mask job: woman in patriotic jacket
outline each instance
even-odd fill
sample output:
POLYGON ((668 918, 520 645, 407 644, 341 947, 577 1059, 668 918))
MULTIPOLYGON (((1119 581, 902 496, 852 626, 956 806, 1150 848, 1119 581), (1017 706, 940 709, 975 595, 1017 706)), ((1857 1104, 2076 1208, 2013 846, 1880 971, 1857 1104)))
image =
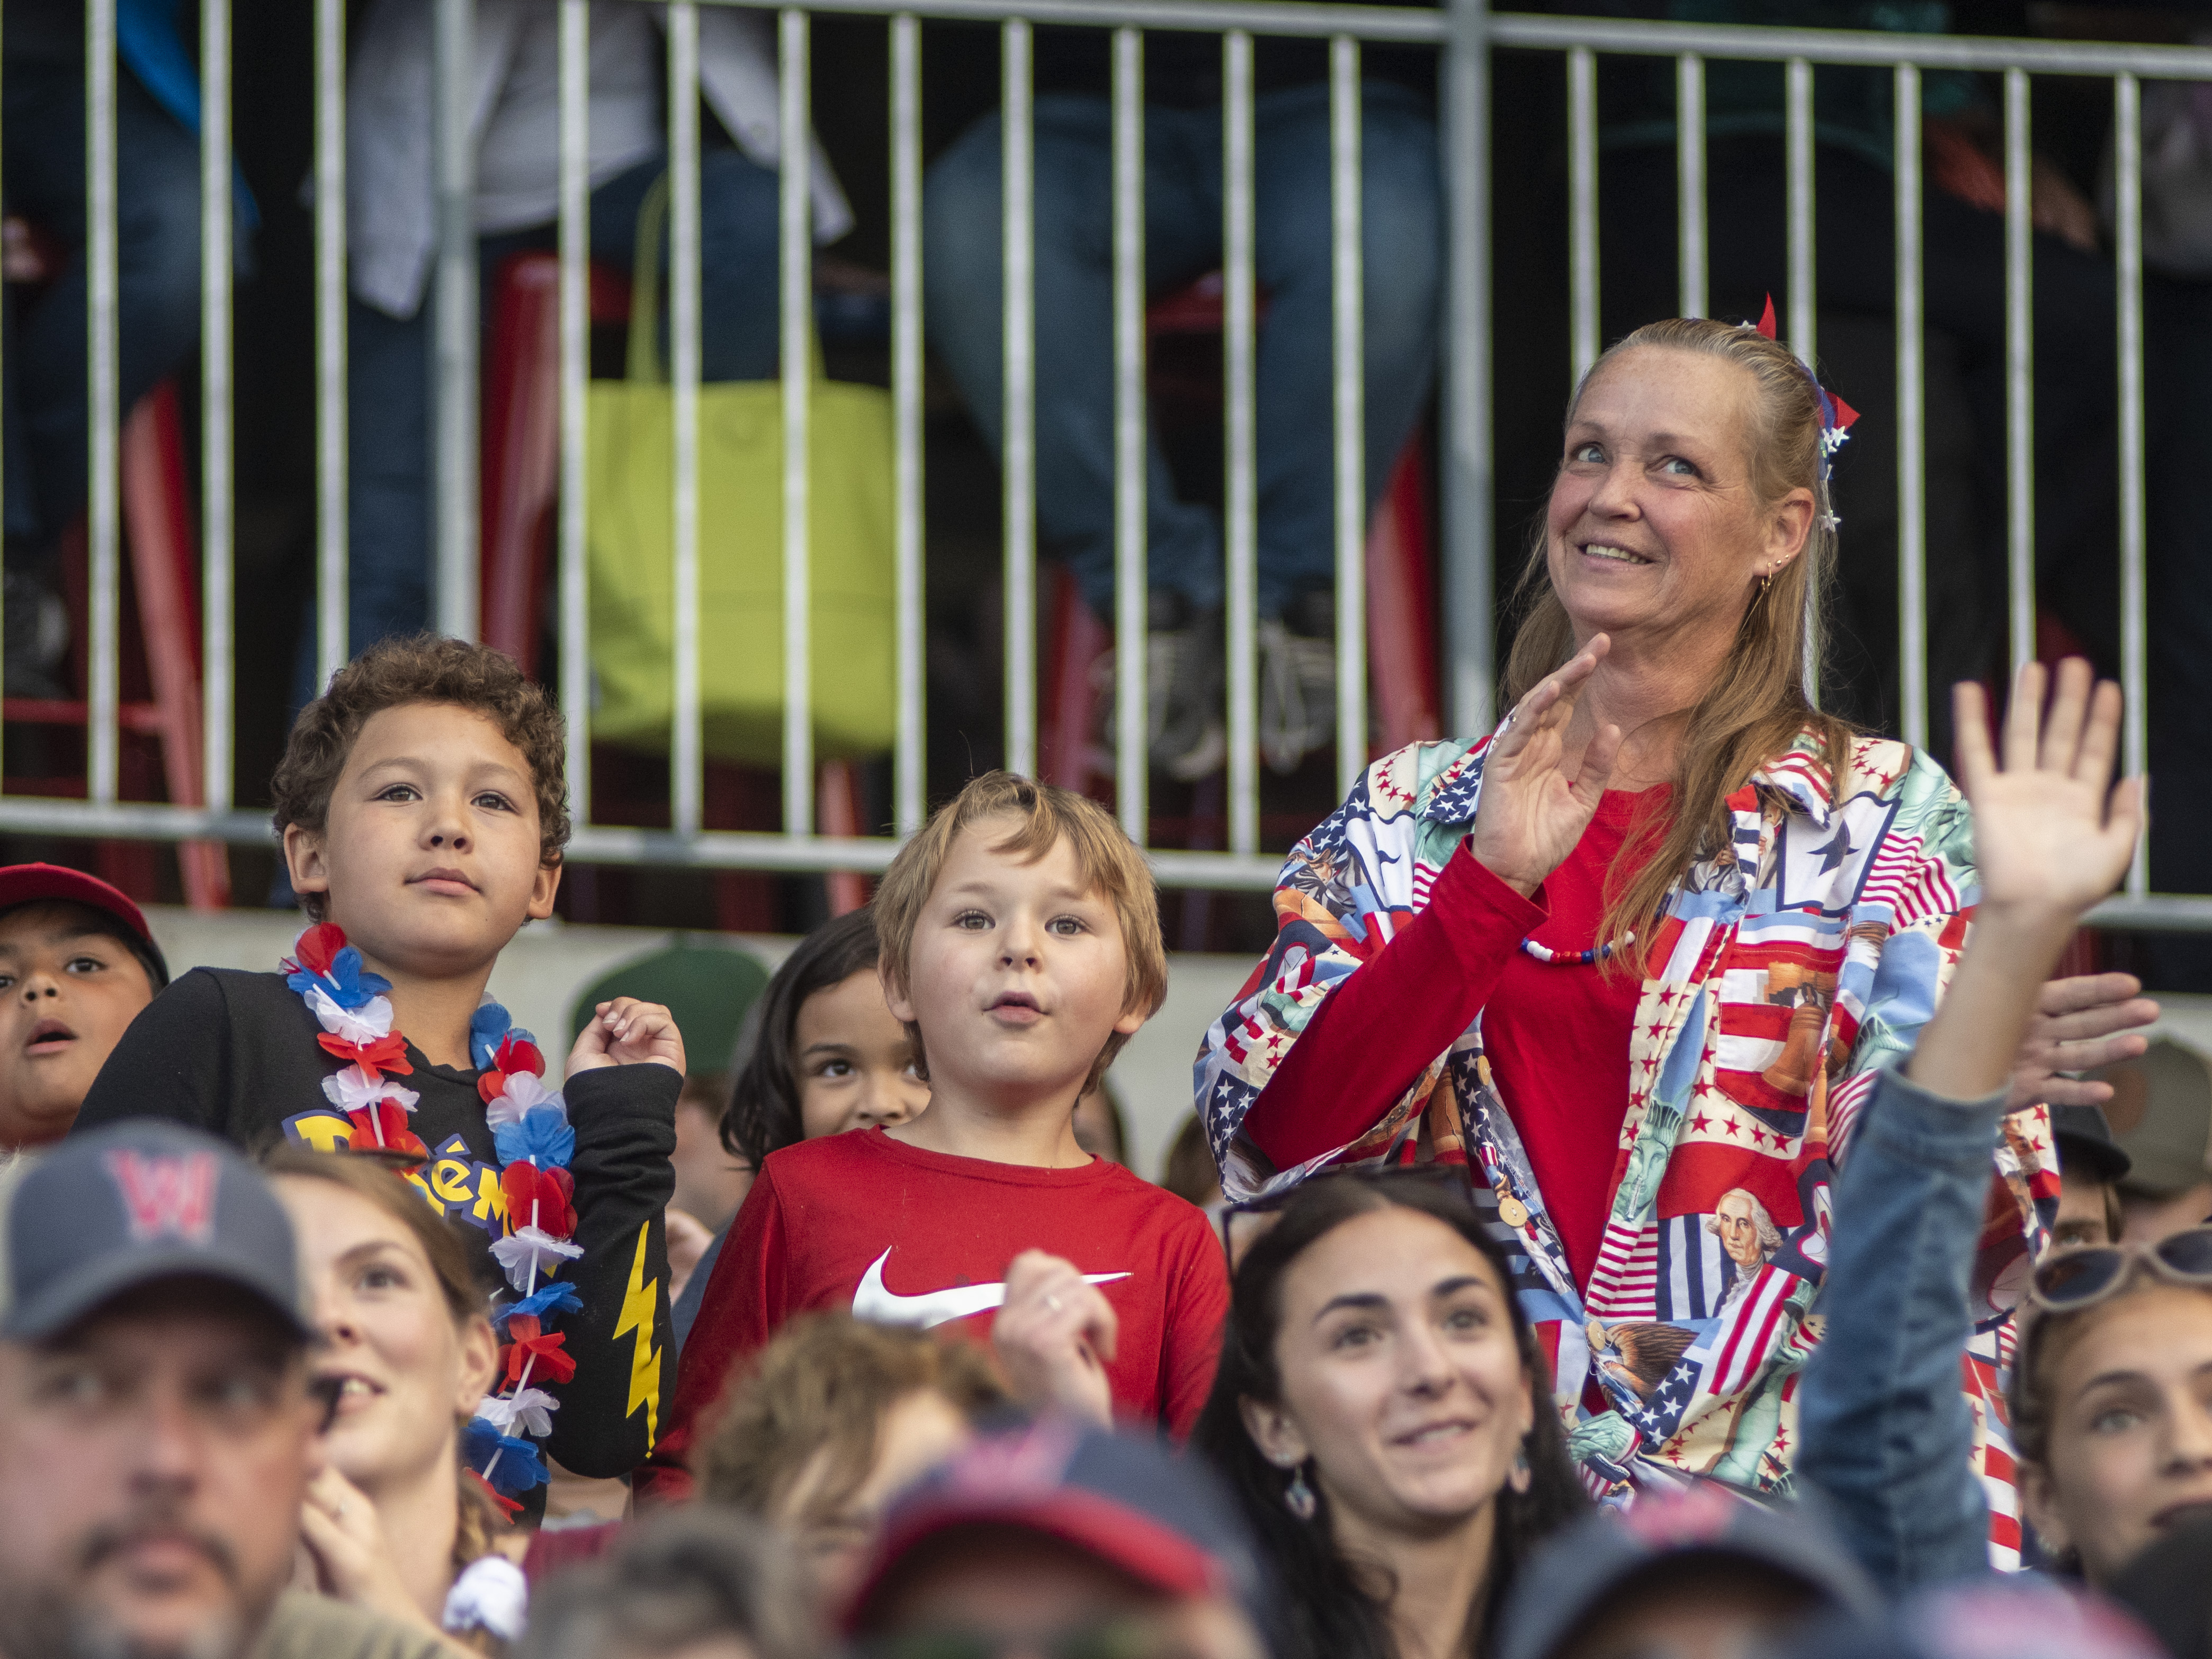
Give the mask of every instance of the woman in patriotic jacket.
MULTIPOLYGON (((1505 676, 1511 714, 1484 740, 1419 744, 1374 763, 1340 808, 1291 851, 1275 895, 1277 943, 1200 1050, 1195 1092, 1231 1199, 1261 1204, 1324 1168, 1433 1160, 1465 1165, 1477 1200, 1511 1239, 1521 1297, 1555 1366, 1555 1395, 1587 1484, 1612 1498, 1679 1472, 1788 1491, 1799 1375, 1817 1340, 1832 1172, 1878 1073, 1909 1054, 1963 948, 1976 892, 1968 808, 1933 758, 1820 713, 1806 694, 1822 579, 1836 552, 1828 462, 1853 416, 1771 335, 1771 306, 1760 328, 1674 319, 1632 333, 1592 368, 1570 410, 1563 458, 1521 592, 1522 621, 1505 676)), ((2048 986, 1990 1165, 1995 1191, 1976 1277, 1982 1344, 1966 1370, 1988 1475, 2009 1475, 1996 1370, 2007 1311, 2056 1209, 2057 1171, 2045 1104, 2096 1092, 2051 1074, 2139 1051, 2137 987, 2117 975, 2048 986)), ((1995 1549, 2017 1554, 2010 1493, 1993 1494, 1995 1549)))

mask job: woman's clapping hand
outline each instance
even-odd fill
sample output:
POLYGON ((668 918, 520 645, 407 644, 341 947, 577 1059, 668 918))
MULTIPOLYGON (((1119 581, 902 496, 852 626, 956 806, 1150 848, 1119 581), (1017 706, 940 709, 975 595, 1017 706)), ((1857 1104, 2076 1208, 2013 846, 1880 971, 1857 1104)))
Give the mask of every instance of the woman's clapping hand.
POLYGON ((2040 664, 2025 664, 2017 675, 2001 735, 2002 757, 1992 748, 1984 689, 1972 681, 1954 688, 1960 782, 1974 811, 1975 862, 1981 890, 1979 917, 1985 923, 1996 913, 2071 925, 2076 916, 2113 890, 2129 866, 2137 841, 2143 809, 2141 779, 2112 784, 2123 706, 2119 688, 2112 682, 2094 684, 2087 663, 2070 658, 2060 665, 2048 716, 2043 711, 2047 674, 2040 664))
POLYGON ((1596 811, 1623 740, 1620 727, 1607 725, 1591 738, 1571 778, 1567 774, 1567 739, 1577 701, 1610 645, 1607 635, 1598 633, 1571 661, 1540 683, 1513 711, 1486 756, 1477 817, 1468 837, 1470 852, 1481 864, 1526 897, 1571 854, 1596 811))

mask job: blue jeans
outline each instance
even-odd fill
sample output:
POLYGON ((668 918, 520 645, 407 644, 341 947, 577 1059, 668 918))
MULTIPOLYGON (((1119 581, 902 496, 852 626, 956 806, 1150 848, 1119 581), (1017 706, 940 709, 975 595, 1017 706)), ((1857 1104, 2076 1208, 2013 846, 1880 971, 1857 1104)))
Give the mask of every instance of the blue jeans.
MULTIPOLYGON (((1333 581, 1332 297, 1328 88, 1316 84, 1269 94, 1255 100, 1255 258, 1267 315, 1257 335, 1259 603, 1265 616, 1333 581)), ((1039 529, 1048 550, 1070 563, 1092 606, 1110 615, 1113 588, 1113 395, 1110 109, 1102 97, 1047 94, 1035 102, 1036 477, 1039 529)), ((1438 343, 1443 249, 1437 129, 1413 94, 1391 85, 1365 86, 1362 135, 1366 484, 1370 502, 1380 492, 1431 385, 1438 343)), ((931 167, 926 185, 924 268, 929 331, 992 448, 1003 444, 1001 124, 995 112, 977 123, 931 167)), ((1150 106, 1145 111, 1146 279, 1154 291, 1174 289, 1221 264, 1223 145, 1221 110, 1150 106)), ((1151 582, 1206 607, 1222 603, 1222 526, 1212 509, 1178 500, 1156 437, 1148 447, 1147 510, 1151 582)))
MULTIPOLYGON (((88 447, 85 116, 82 67, 29 62, 8 64, 0 107, 3 111, 6 205, 56 239, 67 252, 52 283, 18 315, 15 290, 8 295, 6 517, 9 536, 49 546, 85 507, 89 471, 88 447)), ((126 416, 140 397, 187 360, 198 341, 201 305, 199 142, 125 72, 116 81, 119 405, 126 416)), ((241 270, 250 262, 251 234, 240 217, 234 249, 241 270)))
POLYGON ((1827 1325, 1804 1374, 1796 1475, 1829 1499, 1829 1514, 1863 1565, 1890 1595, 1989 1571, 1986 1497, 1971 1467, 1972 1427, 1961 1386, 1961 1357, 1972 1330, 1968 1283, 1988 1188, 2002 1095, 1963 1103, 1931 1094, 1891 1071, 1882 1075, 1855 1129, 1837 1191, 1831 1254, 1817 1309, 1827 1325))
MULTIPOLYGON (((432 309, 427 300, 413 318, 399 319, 355 301, 350 308, 349 349, 349 653, 356 656, 382 638, 417 632, 428 625, 434 499, 431 400, 432 309)), ((733 149, 720 149, 702 155, 702 377, 708 381, 773 378, 778 368, 778 178, 733 149)), ((637 211, 665 164, 655 158, 618 174, 592 192, 592 258, 626 271, 632 266, 637 211)), ((478 266, 488 289, 501 262, 517 252, 554 246, 551 227, 483 238, 478 266)), ((295 708, 314 696, 314 644, 311 623, 303 632, 295 672, 295 708)))

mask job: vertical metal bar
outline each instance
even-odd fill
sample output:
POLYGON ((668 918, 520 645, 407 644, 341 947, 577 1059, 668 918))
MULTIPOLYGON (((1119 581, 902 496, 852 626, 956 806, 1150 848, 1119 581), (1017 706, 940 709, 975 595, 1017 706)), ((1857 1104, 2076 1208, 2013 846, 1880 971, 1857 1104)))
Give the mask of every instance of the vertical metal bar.
POLYGON ((1921 107, 1919 70, 1907 64, 1895 70, 1894 155, 1898 432, 1900 726, 1906 742, 1924 748, 1929 734, 1925 564, 1926 535, 1921 107))
POLYGON ((923 360, 920 22, 909 14, 891 20, 892 368, 895 428, 895 458, 897 720, 894 769, 895 826, 901 838, 920 831, 926 817, 926 749, 923 610, 923 360))
POLYGON ((2008 603, 2011 665, 2014 671, 2034 656, 2035 597, 2033 450, 2033 439, 2032 210, 2029 79, 2025 70, 2014 67, 2005 73, 2005 218, 2008 531, 2008 603))
POLYGON ((119 422, 118 225, 116 154, 116 0, 88 0, 86 85, 88 246, 88 386, 90 404, 88 526, 89 576, 89 692, 88 793, 95 804, 106 805, 116 799, 118 751, 119 422))
POLYGON ((814 374, 809 191, 811 161, 808 15, 802 10, 786 9, 780 16, 780 142, 781 355, 783 428, 783 638, 784 647, 783 823, 787 835, 811 835, 814 826, 814 768, 811 698, 810 465, 811 394, 814 374))
POLYGON ((1444 577, 1452 729, 1471 738, 1491 729, 1494 691, 1494 576, 1490 239, 1490 100, 1486 0, 1449 0, 1449 36, 1443 64, 1443 143, 1449 243, 1449 325, 1445 395, 1444 498, 1447 541, 1444 577))
MULTIPOLYGON (((1785 78, 1786 114, 1788 262, 1788 337, 1796 354, 1812 370, 1816 362, 1816 278, 1813 94, 1814 80, 1811 64, 1802 58, 1788 62, 1785 78)), ((1818 611, 1824 571, 1814 566, 1806 584, 1802 629, 1802 689, 1807 702, 1818 708, 1820 678, 1818 611)))
POLYGON ((1704 59, 1694 54, 1682 54, 1677 62, 1679 289, 1680 313, 1686 317, 1704 317, 1708 308, 1707 279, 1708 260, 1705 76, 1704 59))
POLYGON ((1353 37, 1338 35, 1330 41, 1336 569, 1337 741, 1340 787, 1347 793, 1367 765, 1364 536, 1367 514, 1364 472, 1364 310, 1359 44, 1353 37))
POLYGON ((1134 28, 1120 28, 1112 36, 1112 238, 1115 386, 1115 459, 1116 803, 1122 830, 1140 846, 1148 844, 1146 635, 1147 561, 1145 228, 1145 194, 1142 34, 1134 28))
POLYGON ((1595 54, 1589 48, 1576 47, 1567 53, 1569 104, 1569 206, 1571 381, 1577 388, 1601 352, 1600 269, 1595 54))
MULTIPOLYGON (((0 640, 4 640, 5 630, 4 621, 5 611, 3 599, 0 599, 0 640)), ((4 649, 0 649, 0 683, 4 683, 4 649)), ((0 477, 0 507, 4 507, 4 477, 0 477)), ((0 793, 4 793, 4 764, 0 764, 0 793)), ((0 466, 0 475, 4 475, 4 466, 0 466)))
POLYGON ((1034 258, 1033 140, 1030 26, 1018 18, 1002 26, 1004 454, 1004 690, 1006 769, 1024 775, 1035 772, 1036 749, 1034 258))
POLYGON ((1788 63, 1786 75, 1788 266, 1788 337, 1794 351, 1810 368, 1816 364, 1816 243, 1813 66, 1804 58, 1792 58, 1788 63))
POLYGON ((694 836, 702 825, 703 750, 699 691, 698 597, 699 593, 698 437, 702 319, 697 10, 693 0, 672 0, 666 18, 670 174, 670 296, 672 424, 672 527, 673 545, 674 700, 671 775, 672 822, 678 835, 694 836))
POLYGON ((1236 30, 1224 37, 1224 208, 1225 487, 1224 558, 1228 711, 1227 783, 1230 851, 1255 854, 1259 847, 1259 800, 1256 624, 1257 616, 1256 307, 1254 160, 1254 52, 1249 32, 1236 30))
POLYGON ((316 617, 318 695, 349 656, 348 283, 346 265, 345 0, 316 0, 314 30, 315 74, 314 210, 317 410, 317 536, 316 617))
POLYGON ((567 773, 571 823, 581 827, 591 816, 586 428, 589 362, 589 0, 561 0, 559 23, 559 283, 561 471, 559 513, 560 695, 567 732, 567 773))
POLYGON ((203 800, 212 808, 226 811, 231 804, 234 654, 233 647, 234 485, 233 439, 232 295, 231 0, 203 0, 201 44, 202 340, 203 438, 203 800))
MULTIPOLYGON (((2118 412, 2120 521, 2119 540, 2121 682, 2124 696, 2122 763, 2125 775, 2142 775, 2147 766, 2146 477, 2142 238, 2142 144, 2139 81, 2132 74, 2116 76, 2114 91, 2115 204, 2115 260, 2118 282, 2118 412)), ((2142 898, 2149 893, 2147 838, 2140 836, 2126 882, 2130 897, 2142 898)))
POLYGON ((436 0, 434 34, 434 163, 436 180, 437 244, 434 295, 436 569, 434 584, 435 627, 445 635, 474 640, 479 627, 478 390, 480 312, 475 222, 473 102, 474 0, 436 0))

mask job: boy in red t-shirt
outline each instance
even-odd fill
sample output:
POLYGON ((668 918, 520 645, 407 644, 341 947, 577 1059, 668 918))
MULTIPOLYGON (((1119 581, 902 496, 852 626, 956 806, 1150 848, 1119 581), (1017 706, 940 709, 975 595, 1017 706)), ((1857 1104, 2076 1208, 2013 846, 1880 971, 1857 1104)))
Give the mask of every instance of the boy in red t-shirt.
POLYGON ((890 1012, 907 1024, 933 1090, 928 1109, 907 1123, 804 1141, 766 1158, 717 1263, 680 1364, 676 1404, 644 1485, 656 1497, 682 1496, 696 1421, 720 1397, 729 1374, 796 1312, 846 1307, 861 1318, 989 1337, 1018 1398, 1108 1420, 1119 1413, 1187 1431, 1209 1391, 1229 1291, 1224 1258, 1203 1212, 1079 1147, 1071 1125, 1076 1103, 1164 997, 1165 963, 1152 880, 1139 852, 1104 809, 1080 796, 995 771, 972 781, 896 859, 874 902, 890 1012))

